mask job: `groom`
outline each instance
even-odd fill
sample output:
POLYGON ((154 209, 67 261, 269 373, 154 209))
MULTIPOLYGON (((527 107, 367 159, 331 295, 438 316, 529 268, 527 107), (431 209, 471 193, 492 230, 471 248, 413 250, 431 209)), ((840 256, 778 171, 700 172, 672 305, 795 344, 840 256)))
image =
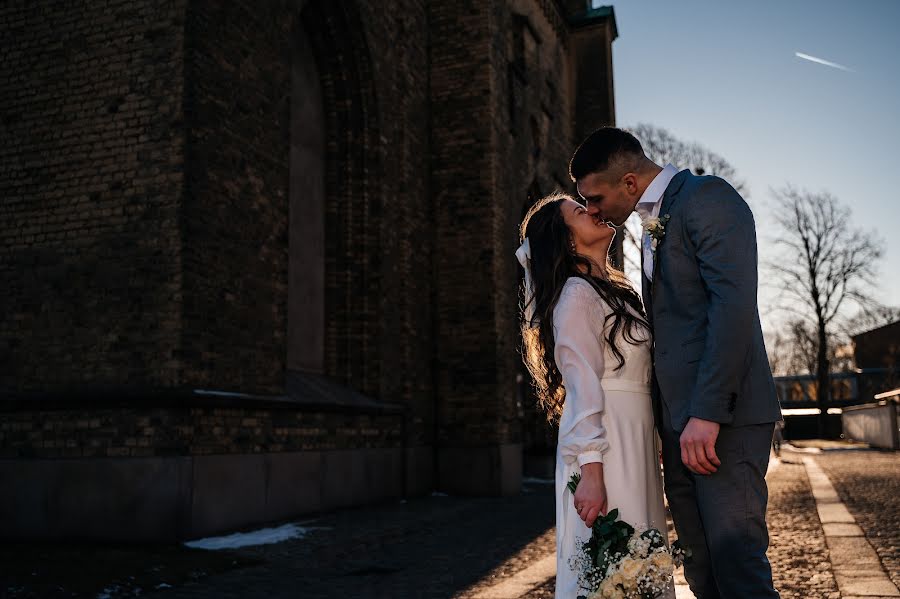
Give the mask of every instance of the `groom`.
POLYGON ((664 169, 647 158, 638 139, 624 130, 607 126, 594 132, 578 148, 570 161, 570 174, 593 217, 622 226, 633 210, 645 221, 642 243, 643 296, 648 317, 654 329, 654 404, 663 450, 666 494, 680 540, 693 551, 684 573, 697 599, 777 598, 766 553, 768 538, 765 516, 767 497, 766 474, 774 423, 782 418, 762 336, 757 303, 757 250, 754 220, 750 209, 733 187, 719 177, 695 175, 667 164, 664 169))

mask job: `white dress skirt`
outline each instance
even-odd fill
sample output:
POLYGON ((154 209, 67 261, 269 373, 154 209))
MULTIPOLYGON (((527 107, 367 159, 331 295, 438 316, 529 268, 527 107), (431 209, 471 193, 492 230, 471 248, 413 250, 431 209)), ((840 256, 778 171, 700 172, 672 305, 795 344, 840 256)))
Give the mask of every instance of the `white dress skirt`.
MULTIPOLYGON (((619 518, 633 525, 646 525, 660 530, 665 537, 667 528, 658 455, 659 443, 654 423, 650 392, 651 351, 649 336, 642 331, 636 334, 643 341, 635 346, 621 338, 616 343, 625 360, 623 367, 615 371, 618 362, 606 339, 608 323, 604 319, 610 310, 590 284, 582 278, 572 277, 566 283, 553 315, 555 349, 554 357, 562 376, 566 394, 561 418, 557 448, 555 489, 556 494, 557 572, 556 599, 574 599, 585 592, 578 587, 578 575, 569 567, 569 559, 579 551, 580 544, 590 536, 591 531, 578 516, 567 484, 572 474, 580 471, 580 465, 602 461, 609 510, 619 509, 619 518)), ((674 598, 674 588, 664 596, 674 598)))

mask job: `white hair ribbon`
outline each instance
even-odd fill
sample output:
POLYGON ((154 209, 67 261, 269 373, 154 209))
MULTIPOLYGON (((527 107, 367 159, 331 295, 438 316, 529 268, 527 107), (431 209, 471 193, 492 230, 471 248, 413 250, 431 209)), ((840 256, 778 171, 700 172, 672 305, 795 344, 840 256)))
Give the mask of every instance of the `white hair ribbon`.
POLYGON ((525 319, 529 326, 538 326, 535 319, 534 290, 531 272, 531 252, 529 240, 527 236, 515 253, 517 258, 525 273, 525 296, 524 301, 525 319))

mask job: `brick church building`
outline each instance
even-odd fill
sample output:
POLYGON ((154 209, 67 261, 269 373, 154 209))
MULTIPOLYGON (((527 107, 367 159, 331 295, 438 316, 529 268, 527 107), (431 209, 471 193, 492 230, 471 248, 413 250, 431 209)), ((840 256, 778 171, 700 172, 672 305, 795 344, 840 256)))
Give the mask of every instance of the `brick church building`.
POLYGON ((79 4, 5 3, 0 8, 0 135, 0 530, 5 537, 68 537, 179 540, 346 506, 431 493, 502 495, 520 491, 524 452, 541 444, 540 424, 519 377, 517 226, 531 200, 556 188, 571 189, 566 164, 576 142, 594 128, 614 121, 611 46, 618 33, 612 8, 592 8, 588 0, 283 0, 249 3, 232 0, 91 0, 79 4))

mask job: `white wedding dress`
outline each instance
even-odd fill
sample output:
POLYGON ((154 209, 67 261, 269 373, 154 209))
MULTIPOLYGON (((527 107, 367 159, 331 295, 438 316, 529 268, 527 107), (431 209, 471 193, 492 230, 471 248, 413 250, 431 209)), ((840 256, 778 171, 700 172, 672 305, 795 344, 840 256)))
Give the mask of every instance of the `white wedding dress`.
MULTIPOLYGON (((580 593, 576 572, 569 567, 569 558, 579 551, 580 543, 591 534, 575 510, 572 493, 567 488, 568 479, 585 463, 602 462, 609 510, 617 508, 621 519, 633 525, 642 524, 659 529, 665 537, 667 529, 658 456, 659 443, 654 424, 650 392, 651 352, 649 335, 639 330, 634 334, 645 341, 635 346, 619 337, 616 344, 625 359, 623 368, 615 370, 618 361, 608 345, 605 318, 610 309, 590 284, 582 278, 572 277, 567 280, 553 315, 555 342, 554 358, 561 373, 566 392, 558 436, 555 489, 556 493, 557 570, 556 599, 575 599, 580 593)), ((664 596, 674 598, 674 589, 664 596)))

